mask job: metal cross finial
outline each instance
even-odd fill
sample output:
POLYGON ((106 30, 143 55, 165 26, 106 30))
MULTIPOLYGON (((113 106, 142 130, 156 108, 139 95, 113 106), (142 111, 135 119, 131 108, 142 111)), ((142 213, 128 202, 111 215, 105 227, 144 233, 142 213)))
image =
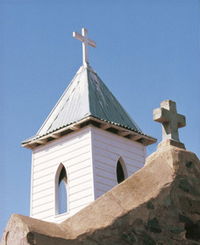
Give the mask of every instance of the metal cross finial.
POLYGON ((187 124, 186 123, 185 116, 182 115, 177 113, 176 108, 176 104, 174 101, 168 100, 166 100, 162 102, 161 101, 160 108, 158 108, 153 111, 153 115, 154 121, 156 121, 162 123, 162 129, 163 135, 162 133, 163 141, 167 139, 176 140, 174 141, 180 142, 179 139, 178 128, 183 127, 187 124))
POLYGON ((73 32, 73 37, 81 41, 82 41, 82 45, 83 57, 83 64, 86 68, 89 62, 88 61, 88 50, 87 46, 89 46, 96 47, 96 43, 92 40, 91 40, 87 37, 87 33, 88 33, 87 29, 83 28, 82 29, 82 35, 76 32, 73 32))

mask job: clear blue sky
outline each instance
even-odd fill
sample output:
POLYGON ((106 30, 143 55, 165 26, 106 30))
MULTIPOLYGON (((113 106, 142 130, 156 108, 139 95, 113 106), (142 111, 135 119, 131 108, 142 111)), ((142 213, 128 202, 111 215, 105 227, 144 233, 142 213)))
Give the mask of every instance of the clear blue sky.
MULTIPOLYGON (((70 81, 81 64, 82 58, 80 42, 72 38, 72 31, 80 31, 83 26, 89 30, 89 37, 97 42, 97 49, 90 48, 89 55, 91 65, 144 132, 161 140, 161 126, 152 120, 152 110, 158 107, 162 100, 171 99, 177 102, 177 108, 179 113, 186 115, 187 121, 187 126, 179 130, 181 141, 185 143, 187 149, 194 152, 200 157, 200 15, 200 0, 100 0, 78 0, 0 0, 0 73, 1 95, 1 137, 0 192, 1 197, 0 206, 0 234, 5 225, 11 213, 29 214, 30 169, 31 165, 31 151, 20 147, 20 142, 30 136, 34 135, 70 81)), ((156 144, 148 148, 148 154, 156 149, 156 144)))

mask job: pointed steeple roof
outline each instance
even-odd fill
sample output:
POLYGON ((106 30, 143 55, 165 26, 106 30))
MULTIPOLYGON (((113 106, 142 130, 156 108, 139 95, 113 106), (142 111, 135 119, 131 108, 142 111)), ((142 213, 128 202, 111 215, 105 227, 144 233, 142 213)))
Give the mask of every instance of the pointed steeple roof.
MULTIPOLYGON (((42 143, 46 143, 46 139, 42 142, 41 138, 43 138, 55 132, 57 132, 71 125, 75 125, 84 119, 86 120, 91 118, 96 119, 105 123, 114 125, 118 127, 132 131, 140 135, 140 137, 136 137, 137 139, 144 138, 148 139, 145 144, 149 144, 155 142, 155 139, 149 136, 143 134, 141 130, 131 118, 118 101, 103 82, 94 70, 89 66, 81 66, 76 74, 51 112, 35 136, 28 139, 21 143, 23 146, 32 148, 30 145, 35 142, 37 142, 37 145, 42 143)), ((57 138, 55 135, 51 138, 57 138)), ((124 134, 128 136, 128 133, 124 134)))
POLYGON ((91 124, 101 128, 139 142, 145 145, 147 145, 155 142, 156 140, 150 136, 144 135, 140 129, 123 108, 99 77, 95 71, 89 66, 87 45, 88 46, 96 47, 96 43, 87 37, 87 29, 82 28, 82 34, 73 31, 73 37, 74 37, 82 42, 83 64, 80 68, 67 88, 35 136, 28 139, 21 143, 24 147, 33 148, 46 143, 56 138, 61 137, 66 134, 85 126, 91 124))
POLYGON ((66 126, 77 122, 86 117, 91 116, 101 120, 115 124, 142 133, 140 129, 123 108, 96 73, 91 67, 86 67, 82 66, 78 71, 72 81, 69 85, 60 99, 38 132, 37 136, 45 135, 66 126))

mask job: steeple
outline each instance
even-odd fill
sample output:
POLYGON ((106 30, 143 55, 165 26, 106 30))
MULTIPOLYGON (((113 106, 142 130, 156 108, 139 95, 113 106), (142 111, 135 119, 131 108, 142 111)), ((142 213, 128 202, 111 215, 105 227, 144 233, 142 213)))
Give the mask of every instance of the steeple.
POLYGON ((95 124, 97 126, 113 132, 118 133, 122 136, 138 141, 146 145, 154 143, 155 139, 149 136, 145 135, 125 110, 96 73, 89 64, 88 59, 88 53, 87 46, 96 47, 96 43, 87 37, 88 31, 84 28, 82 28, 82 35, 76 32, 73 32, 73 37, 82 41, 83 59, 83 64, 79 69, 59 100, 41 127, 35 136, 28 139, 22 142, 22 146, 29 148, 34 148, 41 144, 45 144, 50 141, 59 137, 62 136, 63 131, 71 132, 87 124, 86 122, 95 124))
POLYGON ((22 145, 29 148, 33 148, 40 144, 44 144, 53 139, 48 138, 51 137, 55 138, 60 137, 59 133, 61 133, 66 129, 74 130, 80 126, 83 127, 82 122, 90 121, 90 123, 95 122, 97 126, 121 134, 123 134, 127 137, 132 138, 147 145, 156 141, 152 137, 145 135, 124 109, 115 97, 109 90, 94 70, 88 65, 86 68, 83 64, 78 71, 49 115, 35 136, 23 142, 22 145))
POLYGON ((94 46, 94 42, 87 38, 86 31, 84 28, 82 34, 74 34, 75 37, 83 41, 83 64, 79 69, 59 100, 41 127, 36 134, 36 135, 22 142, 22 146, 32 149, 31 202, 30 215, 35 218, 56 222, 60 222, 66 218, 71 216, 80 210, 112 188, 143 166, 146 155, 146 145, 154 143, 155 139, 144 134, 109 90, 97 74, 88 63, 87 46, 89 44, 94 46))

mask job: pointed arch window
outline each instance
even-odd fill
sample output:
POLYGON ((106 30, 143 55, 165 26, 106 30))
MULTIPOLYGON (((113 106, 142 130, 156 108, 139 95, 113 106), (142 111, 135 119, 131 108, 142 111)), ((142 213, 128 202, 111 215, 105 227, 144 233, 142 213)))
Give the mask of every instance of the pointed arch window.
POLYGON ((116 170, 117 182, 120 183, 126 179, 127 177, 127 172, 125 166, 125 165, 122 159, 120 158, 117 163, 116 170))
POLYGON ((56 212, 57 214, 61 214, 67 212, 68 210, 68 190, 67 175, 65 167, 64 167, 62 163, 59 167, 57 176, 56 190, 57 188, 56 195, 56 212))

